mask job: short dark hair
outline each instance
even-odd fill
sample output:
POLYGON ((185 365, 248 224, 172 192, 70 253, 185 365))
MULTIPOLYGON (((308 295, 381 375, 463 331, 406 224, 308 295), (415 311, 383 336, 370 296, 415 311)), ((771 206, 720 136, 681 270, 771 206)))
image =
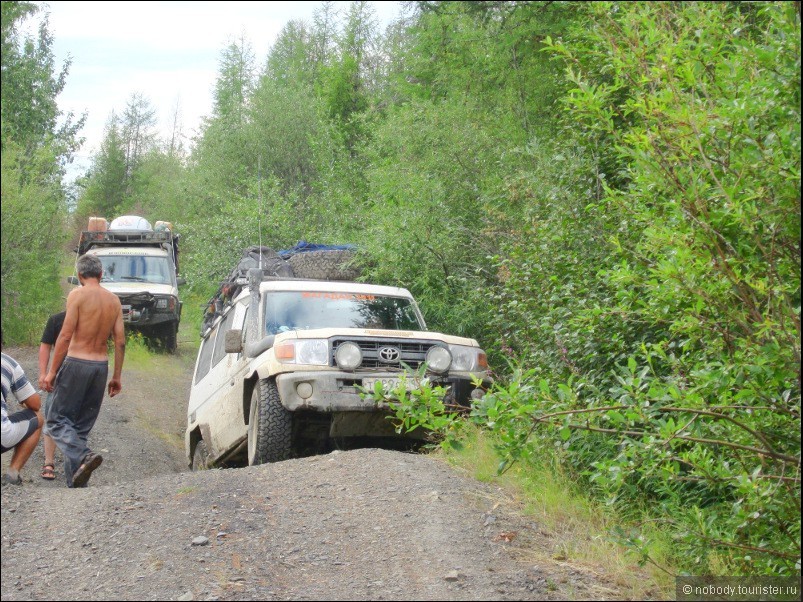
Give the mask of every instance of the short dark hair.
POLYGON ((86 278, 96 278, 100 280, 102 273, 102 264, 99 258, 93 255, 85 254, 78 259, 77 264, 77 272, 79 276, 86 278))

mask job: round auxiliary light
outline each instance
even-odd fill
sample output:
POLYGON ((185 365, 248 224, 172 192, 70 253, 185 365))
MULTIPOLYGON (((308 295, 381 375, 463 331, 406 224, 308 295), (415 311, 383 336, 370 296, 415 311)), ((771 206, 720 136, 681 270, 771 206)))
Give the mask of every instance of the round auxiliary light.
POLYGON ((303 399, 308 399, 312 396, 313 388, 311 384, 307 382, 302 382, 296 385, 296 390, 299 396, 303 399))
POLYGON ((433 346, 428 350, 426 357, 426 363, 429 370, 438 373, 445 373, 450 367, 452 360, 452 355, 447 348, 439 346, 433 346))
POLYGON ((356 344, 352 342, 345 342, 339 345, 335 353, 335 360, 339 368, 343 370, 353 370, 360 366, 362 362, 362 353, 360 347, 356 344))

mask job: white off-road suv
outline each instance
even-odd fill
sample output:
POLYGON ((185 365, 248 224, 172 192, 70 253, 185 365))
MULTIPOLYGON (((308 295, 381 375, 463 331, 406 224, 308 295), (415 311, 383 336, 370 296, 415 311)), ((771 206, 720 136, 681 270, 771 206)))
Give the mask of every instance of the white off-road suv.
POLYGON ((360 283, 265 277, 259 269, 251 269, 247 284, 229 301, 204 334, 197 359, 189 402, 185 447, 189 467, 195 469, 244 463, 251 465, 287 459, 316 443, 347 440, 353 437, 396 436, 386 411, 370 398, 359 395, 362 388, 372 389, 379 380, 386 387, 396 387, 405 371, 426 370, 430 380, 448 387, 451 401, 469 406, 474 388, 471 377, 488 378, 486 356, 475 340, 428 331, 413 296, 406 289, 360 283))
MULTIPOLYGON (((153 229, 148 221, 138 216, 122 216, 112 221, 110 226, 104 218, 90 218, 90 229, 82 232, 79 240, 78 255, 89 254, 99 258, 103 267, 102 286, 120 298, 126 330, 134 330, 153 340, 159 341, 166 350, 172 353, 177 349, 177 336, 182 307, 178 286, 185 281, 178 277, 178 235, 172 232, 172 225, 167 222, 157 222, 157 228, 153 229)), ((68 280, 74 284, 78 284, 77 278, 73 277, 68 280)))

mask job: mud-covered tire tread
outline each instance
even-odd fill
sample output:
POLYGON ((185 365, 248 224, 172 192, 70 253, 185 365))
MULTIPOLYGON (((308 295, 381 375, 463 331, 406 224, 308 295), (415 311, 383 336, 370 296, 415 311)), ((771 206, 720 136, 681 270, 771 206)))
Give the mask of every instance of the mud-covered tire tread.
POLYGON ((259 380, 256 389, 258 406, 253 414, 257 421, 257 425, 249 425, 249 437, 256 435, 255 457, 249 459, 249 464, 257 464, 270 463, 285 460, 291 457, 293 449, 293 414, 282 406, 275 382, 267 379, 259 380))
POLYGON ((323 280, 331 280, 352 281, 357 279, 360 274, 359 268, 354 264, 355 256, 354 252, 350 250, 322 250, 316 251, 301 252, 291 256, 288 261, 296 277, 323 280))
POLYGON ((205 442, 201 438, 196 444, 193 454, 192 465, 192 471, 206 470, 208 468, 209 452, 205 442))
POLYGON ((166 351, 171 354, 175 353, 177 349, 177 345, 178 323, 174 322, 168 322, 162 326, 162 343, 166 351))

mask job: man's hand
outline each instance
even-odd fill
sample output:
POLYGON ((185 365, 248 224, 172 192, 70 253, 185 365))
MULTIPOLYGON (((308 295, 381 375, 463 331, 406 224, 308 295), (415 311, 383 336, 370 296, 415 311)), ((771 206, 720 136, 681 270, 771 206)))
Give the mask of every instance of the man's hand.
POLYGON ((43 380, 40 376, 40 380, 39 380, 41 388, 48 392, 52 392, 54 388, 54 383, 56 376, 56 374, 49 372, 43 380))
POLYGON ((108 384, 108 393, 110 397, 113 397, 120 393, 122 389, 122 385, 120 379, 112 378, 108 384))

